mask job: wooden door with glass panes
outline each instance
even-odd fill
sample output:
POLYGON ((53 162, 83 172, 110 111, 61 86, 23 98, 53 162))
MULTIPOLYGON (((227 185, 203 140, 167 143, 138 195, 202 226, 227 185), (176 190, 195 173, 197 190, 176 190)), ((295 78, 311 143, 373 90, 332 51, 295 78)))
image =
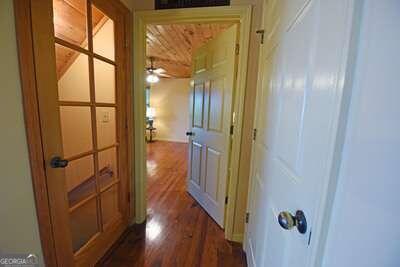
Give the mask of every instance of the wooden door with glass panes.
POLYGON ((128 225, 129 204, 128 191, 127 133, 126 135, 127 115, 126 109, 125 40, 124 15, 114 1, 100 0, 43 0, 31 2, 32 24, 36 74, 43 144, 54 239, 58 264, 62 266, 93 266, 119 237, 128 225))

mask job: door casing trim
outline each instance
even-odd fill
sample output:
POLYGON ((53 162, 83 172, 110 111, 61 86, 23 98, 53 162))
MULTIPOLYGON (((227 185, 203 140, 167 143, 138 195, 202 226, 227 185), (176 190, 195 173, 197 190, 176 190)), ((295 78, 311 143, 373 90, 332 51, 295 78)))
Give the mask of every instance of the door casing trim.
POLYGON ((135 147, 134 156, 136 160, 134 169, 135 191, 135 223, 143 223, 146 219, 146 156, 145 129, 145 92, 139 88, 145 88, 144 71, 145 67, 146 29, 146 25, 151 24, 196 23, 227 22, 239 23, 239 38, 240 52, 238 58, 238 69, 236 79, 235 94, 233 106, 233 111, 235 115, 234 129, 234 133, 232 137, 232 145, 229 164, 230 168, 227 191, 229 201, 226 208, 225 217, 225 238, 236 241, 233 232, 233 228, 236 204, 236 196, 238 181, 240 151, 240 147, 242 138, 242 131, 244 107, 244 100, 246 88, 247 71, 252 7, 249 5, 241 6, 230 6, 165 10, 139 11, 134 13, 134 98, 133 96, 134 103, 135 139, 135 147))
MULTIPOLYGON (((33 188, 35 199, 35 204, 44 262, 46 266, 61 266, 64 264, 57 259, 55 242, 53 235, 53 226, 50 211, 49 195, 47 186, 42 137, 40 122, 38 99, 36 81, 35 62, 33 46, 33 39, 31 9, 31 0, 14 0, 14 11, 20 75, 25 124, 33 188)), ((127 159, 128 163, 127 170, 128 176, 132 178, 133 172, 132 164, 133 160, 133 123, 131 94, 132 90, 132 78, 128 74, 126 78, 127 102, 127 120, 126 131, 128 146, 127 150, 128 152, 127 159)), ((124 14, 124 30, 126 38, 125 53, 126 53, 125 64, 125 71, 131 74, 132 64, 132 12, 118 0, 112 4, 124 14)), ((131 200, 129 211, 129 219, 133 216, 134 211, 132 210, 134 205, 131 200)), ((132 185, 128 185, 127 191, 132 194, 132 185)))

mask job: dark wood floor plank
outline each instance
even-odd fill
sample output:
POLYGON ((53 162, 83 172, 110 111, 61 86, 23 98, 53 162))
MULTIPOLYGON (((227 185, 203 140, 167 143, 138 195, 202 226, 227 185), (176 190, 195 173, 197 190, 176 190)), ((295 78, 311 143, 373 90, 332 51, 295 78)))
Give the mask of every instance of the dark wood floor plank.
POLYGON ((199 266, 210 267, 239 267, 246 266, 246 260, 240 244, 229 242, 224 239, 224 232, 186 191, 187 159, 187 144, 157 141, 148 145, 148 157, 147 164, 148 170, 147 193, 148 216, 146 224, 133 226, 127 235, 101 265, 109 267, 155 267, 159 266, 168 267, 195 267, 199 266))

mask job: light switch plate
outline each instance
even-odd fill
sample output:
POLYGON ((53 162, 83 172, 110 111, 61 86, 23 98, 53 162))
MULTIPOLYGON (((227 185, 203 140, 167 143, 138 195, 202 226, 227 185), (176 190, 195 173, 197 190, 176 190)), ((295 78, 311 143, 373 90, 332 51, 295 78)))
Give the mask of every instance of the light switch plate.
POLYGON ((104 111, 102 114, 102 122, 104 123, 108 123, 110 120, 110 113, 108 111, 104 111))

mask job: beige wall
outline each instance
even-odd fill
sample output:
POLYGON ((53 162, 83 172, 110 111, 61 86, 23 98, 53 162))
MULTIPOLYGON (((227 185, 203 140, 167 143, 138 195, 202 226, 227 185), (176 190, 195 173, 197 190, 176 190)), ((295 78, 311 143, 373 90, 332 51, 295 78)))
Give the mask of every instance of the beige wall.
MULTIPOLYGON (((249 176, 251 152, 252 138, 253 121, 257 80, 258 60, 260 37, 255 33, 259 28, 261 24, 262 8, 262 0, 231 0, 231 5, 252 5, 253 9, 253 16, 251 30, 249 56, 248 65, 249 63, 245 101, 245 108, 244 115, 241 151, 239 171, 239 182, 237 194, 237 206, 234 224, 234 237, 240 240, 244 232, 244 223, 247 201, 247 196, 249 176)), ((144 10, 150 10, 154 9, 154 1, 133 0, 133 11, 144 10)))
POLYGON ((14 21, 13 4, 13 0, 2 0, 0 3, 0 38, 1 42, 0 57, 2 61, 0 64, 0 79, 1 83, 0 92, 0 117, 2 122, 0 134, 0 220, 0 251, 7 252, 34 253, 40 256, 40 261, 43 263, 35 206, 30 170, 24 123, 22 102, 14 21))
POLYGON ((159 83, 152 85, 150 92, 150 105, 156 109, 156 117, 154 121, 154 127, 157 127, 156 139, 160 140, 182 142, 187 142, 187 138, 185 134, 189 126, 189 107, 190 79, 161 79, 159 83))

